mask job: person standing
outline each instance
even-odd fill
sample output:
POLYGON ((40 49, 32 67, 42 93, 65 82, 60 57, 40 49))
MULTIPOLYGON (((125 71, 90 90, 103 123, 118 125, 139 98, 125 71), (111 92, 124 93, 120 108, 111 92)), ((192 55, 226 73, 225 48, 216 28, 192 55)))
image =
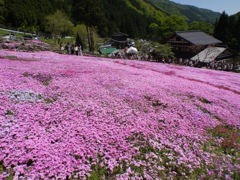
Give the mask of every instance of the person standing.
POLYGON ((61 53, 65 54, 64 53, 64 47, 62 43, 60 46, 61 53))
POLYGON ((80 45, 78 49, 79 49, 79 55, 82 56, 83 56, 82 51, 82 46, 80 45))
POLYGON ((70 53, 71 51, 71 55, 74 55, 74 44, 72 44, 70 50, 71 48, 70 53))
POLYGON ((71 52, 71 48, 69 42, 68 42, 65 48, 67 52, 67 54, 70 54, 71 52))
POLYGON ((75 45, 74 50, 76 55, 78 56, 79 48, 77 45, 75 45))

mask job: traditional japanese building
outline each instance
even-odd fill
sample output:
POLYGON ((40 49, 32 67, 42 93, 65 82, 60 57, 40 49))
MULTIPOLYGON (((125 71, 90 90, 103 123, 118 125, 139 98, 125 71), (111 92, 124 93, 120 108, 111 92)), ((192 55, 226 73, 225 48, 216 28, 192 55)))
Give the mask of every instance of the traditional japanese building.
POLYGON ((192 56, 191 60, 201 62, 208 63, 212 63, 210 62, 216 61, 214 62, 225 60, 229 60, 235 57, 236 54, 232 51, 226 47, 219 47, 209 46, 199 53, 193 57, 192 56))
POLYGON ((215 46, 217 46, 222 45, 222 41, 219 40, 201 31, 177 31, 176 33, 167 39, 166 44, 168 44, 172 47, 176 57, 179 58, 190 58, 197 54, 210 45, 215 46))
POLYGON ((124 33, 119 32, 117 33, 116 33, 112 35, 110 40, 104 43, 102 46, 110 46, 118 48, 123 48, 127 46, 128 45, 128 41, 129 35, 124 33))
POLYGON ((128 46, 128 41, 129 35, 124 33, 119 32, 117 33, 116 33, 112 35, 110 40, 106 42, 99 47, 101 55, 102 54, 109 54, 113 52, 117 49, 123 49, 128 46))
POLYGON ((129 35, 124 33, 119 32, 117 33, 116 33, 111 36, 111 40, 110 41, 112 45, 113 46, 119 48, 117 49, 121 49, 127 46, 128 42, 127 41, 129 37, 129 35))

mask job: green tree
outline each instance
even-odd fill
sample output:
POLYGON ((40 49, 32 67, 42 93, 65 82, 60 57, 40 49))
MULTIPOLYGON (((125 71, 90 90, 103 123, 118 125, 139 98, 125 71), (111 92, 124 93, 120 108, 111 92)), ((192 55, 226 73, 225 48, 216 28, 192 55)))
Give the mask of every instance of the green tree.
POLYGON ((81 45, 83 49, 87 47, 87 37, 86 26, 83 24, 79 24, 73 28, 73 32, 74 36, 78 37, 77 36, 77 34, 78 34, 81 40, 81 45))
POLYGON ((235 35, 237 42, 235 43, 239 45, 240 43, 240 13, 237 20, 236 19, 235 28, 235 35))
POLYGON ((83 0, 74 0, 73 2, 75 5, 73 9, 73 15, 79 24, 79 22, 82 23, 83 23, 86 25, 86 29, 88 42, 88 47, 90 52, 94 52, 95 48, 95 42, 94 35, 94 31, 101 29, 104 29, 104 25, 106 24, 106 20, 103 7, 102 0, 87 0, 89 1, 83 0))
POLYGON ((31 26, 27 25, 27 23, 25 19, 21 24, 19 28, 19 30, 23 31, 24 32, 32 33, 33 34, 37 33, 38 29, 39 30, 37 26, 32 26, 34 25, 31 26))
POLYGON ((228 30, 228 19, 229 17, 225 12, 224 10, 220 17, 218 21, 216 23, 214 33, 214 37, 215 37, 220 40, 221 40, 225 43, 229 42, 228 41, 228 35, 229 37, 228 30))
POLYGON ((4 19, 5 21, 4 14, 5 4, 4 0, 0 0, 0 24, 4 24, 4 19))
POLYGON ((62 11, 58 10, 53 14, 51 14, 46 17, 46 30, 50 32, 55 38, 58 36, 62 37, 62 36, 71 34, 72 29, 74 25, 73 24, 66 15, 62 11))
POLYGON ((158 24, 154 23, 151 23, 149 26, 149 32, 150 36, 149 34, 150 39, 155 40, 157 40, 158 36, 159 27, 158 24))
POLYGON ((214 25, 210 23, 200 22, 194 21, 190 23, 189 26, 189 30, 200 30, 210 35, 213 35, 214 31, 214 25))
POLYGON ((21 0, 23 1, 15 0, 5 0, 4 3, 5 3, 4 10, 5 25, 11 26, 17 28, 21 27, 23 21, 24 22, 25 21, 26 26, 32 26, 36 28, 40 27, 42 31, 43 30, 44 18, 46 15, 52 12, 52 5, 51 1, 47 0, 40 0, 42 1, 36 0, 21 0))
POLYGON ((162 44, 156 43, 153 44, 154 48, 153 52, 151 53, 154 58, 158 60, 160 60, 160 58, 164 58, 166 59, 170 58, 174 58, 174 54, 172 50, 172 47, 169 45, 162 44))
POLYGON ((109 34, 108 35, 110 36, 115 33, 121 31, 119 32, 127 33, 130 37, 135 38, 146 38, 146 39, 150 38, 149 26, 151 23, 155 23, 159 25, 160 25, 163 20, 165 19, 166 15, 154 6, 152 6, 149 2, 141 0, 120 0, 116 1, 110 0, 102 0, 104 5, 104 7, 105 15, 108 21, 107 22, 107 29, 109 34))
POLYGON ((174 32, 179 31, 183 31, 188 30, 188 26, 186 18, 180 16, 172 15, 168 17, 167 17, 163 23, 160 28, 161 32, 161 34, 162 34, 164 38, 169 36, 173 34, 174 32))
POLYGON ((237 20, 236 16, 229 16, 228 21, 228 32, 229 34, 228 39, 228 43, 231 45, 236 45, 237 43, 237 39, 236 34, 237 34, 236 30, 237 30, 236 24, 237 20))
MULTIPOLYGON (((83 49, 86 49, 84 48, 88 47, 88 36, 86 30, 86 25, 83 24, 79 24, 73 28, 73 32, 74 36, 78 36, 76 35, 79 34, 79 36, 82 42, 82 44, 81 44, 83 49)), ((100 38, 96 30, 94 30, 93 33, 93 38, 95 39, 94 43, 94 47, 98 46, 97 45, 97 41, 98 42, 100 38)))
POLYGON ((83 43, 82 44, 82 39, 80 37, 78 32, 75 39, 75 44, 78 45, 82 45, 83 43))

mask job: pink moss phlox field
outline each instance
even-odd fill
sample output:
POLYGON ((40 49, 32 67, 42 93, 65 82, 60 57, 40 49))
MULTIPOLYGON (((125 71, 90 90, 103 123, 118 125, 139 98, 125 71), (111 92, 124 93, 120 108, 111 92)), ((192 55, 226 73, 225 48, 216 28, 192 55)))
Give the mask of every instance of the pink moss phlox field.
POLYGON ((27 52, 40 51, 50 51, 48 50, 52 47, 50 45, 46 43, 39 40, 23 40, 19 41, 13 41, 2 43, 0 45, 0 49, 6 49, 10 51, 23 51, 27 52))
MULTIPOLYGON (((55 178, 66 179, 66 177, 86 179, 96 166, 105 168, 109 174, 113 173, 117 179, 157 179, 161 176, 170 178, 177 175, 186 178, 197 169, 214 167, 214 169, 206 169, 206 175, 211 176, 216 173, 218 177, 231 177, 232 173, 239 172, 239 163, 233 163, 228 155, 218 162, 215 154, 210 151, 205 151, 203 147, 211 136, 207 131, 221 124, 240 129, 240 75, 236 73, 225 72, 140 61, 108 59, 93 57, 62 55, 51 52, 41 52, 29 53, 0 50, 0 160, 7 169, 14 169, 14 180, 23 177, 30 179, 46 179, 55 178), (18 57, 13 60, 6 57, 18 57), (141 172, 135 170, 141 168, 141 172), (119 173, 115 172, 119 168, 119 173)), ((0 177, 7 177, 6 171, 0 177)), ((221 137, 215 141, 221 143, 221 137)))

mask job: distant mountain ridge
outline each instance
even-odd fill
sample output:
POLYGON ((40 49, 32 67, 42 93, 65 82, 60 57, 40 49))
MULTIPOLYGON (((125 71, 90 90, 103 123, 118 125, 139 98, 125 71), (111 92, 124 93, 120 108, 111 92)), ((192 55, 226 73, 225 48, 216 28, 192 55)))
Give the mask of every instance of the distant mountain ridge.
POLYGON ((144 0, 147 2, 151 4, 160 10, 164 12, 169 15, 173 15, 172 14, 183 16, 187 18, 189 22, 195 21, 204 22, 215 23, 218 18, 220 17, 221 13, 206 9, 200 8, 194 6, 188 5, 184 5, 170 1, 171 0, 144 0))

